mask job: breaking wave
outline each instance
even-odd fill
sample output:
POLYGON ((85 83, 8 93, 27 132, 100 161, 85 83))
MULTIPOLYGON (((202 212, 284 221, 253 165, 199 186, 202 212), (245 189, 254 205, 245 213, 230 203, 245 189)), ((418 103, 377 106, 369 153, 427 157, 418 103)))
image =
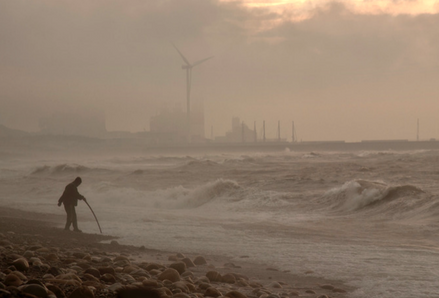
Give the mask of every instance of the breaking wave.
POLYGON ((248 164, 252 164, 257 162, 257 159, 254 157, 244 155, 238 158, 229 159, 225 159, 222 164, 233 165, 248 164))
POLYGON ((376 214, 383 214, 400 215, 408 213, 416 213, 416 211, 431 203, 431 196, 427 194, 419 187, 412 185, 403 185, 393 186, 379 181, 353 180, 346 183, 340 187, 334 188, 325 193, 321 199, 321 203, 328 205, 331 210, 344 213, 349 212, 366 212, 371 211, 376 214))
POLYGON ((68 174, 82 174, 94 171, 106 171, 108 170, 97 168, 90 168, 82 165, 72 164, 58 164, 60 165, 50 166, 46 165, 38 167, 32 171, 30 175, 42 175, 47 174, 51 175, 68 174))
POLYGON ((311 158, 316 158, 321 156, 321 154, 313 152, 310 152, 310 153, 302 155, 301 159, 302 158, 304 159, 311 158))
POLYGON ((290 204, 288 194, 274 191, 262 191, 256 188, 249 188, 241 186, 235 180, 221 179, 205 183, 193 188, 188 188, 181 186, 177 186, 168 188, 149 191, 127 187, 120 187, 110 182, 102 183, 94 186, 92 190, 94 197, 98 198, 107 204, 125 205, 127 204, 141 208, 174 209, 198 209, 219 211, 222 210, 241 212, 239 211, 263 211, 276 210, 290 204))
POLYGON ((183 170, 194 169, 204 169, 218 166, 220 165, 216 162, 211 160, 191 160, 179 167, 179 169, 185 169, 183 170))
POLYGON ((190 190, 179 188, 174 188, 172 192, 167 194, 165 202, 175 201, 174 207, 181 208, 197 208, 205 205, 209 205, 213 208, 218 209, 241 211, 245 211, 276 210, 290 204, 288 194, 274 191, 261 191, 260 189, 243 187, 233 180, 220 179, 210 182, 190 190))
POLYGON ((109 160, 109 162, 113 163, 114 164, 120 164, 124 165, 129 164, 146 164, 165 163, 186 162, 186 161, 195 160, 195 158, 190 156, 152 156, 148 157, 116 157, 109 160))
POLYGON ((193 189, 186 189, 180 186, 175 188, 157 191, 162 199, 155 202, 155 207, 182 208, 196 208, 216 200, 223 201, 228 201, 239 200, 240 194, 244 189, 234 181, 230 180, 219 179, 215 181, 207 183, 193 189))
POLYGON ((191 189, 179 186, 149 191, 128 187, 122 187, 115 185, 111 182, 103 182, 96 185, 91 189, 92 195, 107 204, 126 205, 135 206, 139 208, 178 209, 193 209, 217 201, 221 204, 222 202, 229 201, 239 200, 240 194, 244 189, 234 181, 230 180, 219 179, 191 189))

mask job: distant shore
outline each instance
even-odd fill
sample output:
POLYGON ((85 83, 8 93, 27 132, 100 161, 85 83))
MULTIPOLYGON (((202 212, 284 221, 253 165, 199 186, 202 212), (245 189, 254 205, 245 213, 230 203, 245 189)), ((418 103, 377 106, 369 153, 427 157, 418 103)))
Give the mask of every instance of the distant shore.
POLYGON ((221 143, 217 142, 193 143, 152 143, 146 139, 140 138, 93 138, 76 136, 26 135, 28 136, 0 137, 0 156, 5 158, 21 156, 25 157, 38 156, 50 154, 60 155, 64 154, 79 155, 126 154, 190 154, 223 153, 267 152, 281 152, 285 151, 300 152, 314 152, 337 151, 345 152, 366 151, 400 151, 423 150, 439 150, 439 141, 434 139, 420 141, 398 140, 368 140, 357 142, 329 141, 290 142, 282 141, 221 143))
POLYGON ((7 293, 18 295, 23 291, 37 291, 42 289, 35 286, 29 286, 30 283, 37 284, 54 294, 58 297, 68 296, 77 291, 84 291, 92 293, 83 297, 123 297, 123 291, 135 288, 156 288, 163 298, 172 297, 181 298, 210 296, 247 297, 268 298, 300 296, 317 297, 348 297, 348 293, 353 289, 338 281, 314 277, 311 272, 295 275, 272 268, 268 265, 264 266, 254 264, 245 256, 245 252, 237 252, 237 257, 232 259, 222 256, 203 256, 193 253, 158 251, 144 246, 139 247, 118 244, 116 238, 109 235, 67 232, 57 227, 65 220, 63 216, 35 213, 0 207, 0 250, 2 257, 0 261, 0 297, 9 297, 7 293), (196 263, 197 256, 206 261, 192 267, 188 265, 180 272, 178 279, 187 285, 178 290, 180 283, 174 280, 168 282, 161 275, 170 268, 176 268, 186 261, 196 263), (10 267, 21 262, 17 259, 25 259, 28 267, 10 267), (21 271, 21 279, 17 280, 13 270, 21 271))

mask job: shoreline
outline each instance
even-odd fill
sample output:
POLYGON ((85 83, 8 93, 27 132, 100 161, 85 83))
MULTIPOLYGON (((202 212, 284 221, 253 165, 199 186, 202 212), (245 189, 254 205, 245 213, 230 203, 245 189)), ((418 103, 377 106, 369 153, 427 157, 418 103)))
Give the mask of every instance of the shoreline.
MULTIPOLYGON (((73 297, 72 293, 79 289, 88 290, 91 294, 83 297, 136 297, 134 296, 123 296, 123 292, 139 288, 151 287, 159 291, 161 297, 189 298, 227 296, 231 298, 282 298, 298 296, 311 297, 331 297, 336 298, 349 297, 349 293, 356 289, 340 281, 312 276, 312 271, 296 275, 273 268, 268 265, 255 264, 248 260, 244 252, 240 252, 233 258, 215 255, 199 255, 194 253, 162 251, 148 248, 143 246, 122 245, 117 242, 117 237, 107 235, 67 232, 55 226, 64 221, 64 216, 48 214, 41 214, 4 207, 0 207, 0 250, 1 256, 0 297, 9 297, 3 295, 4 291, 18 294, 24 289, 33 288, 25 285, 30 280, 37 280, 41 286, 52 291, 57 288, 67 297, 73 297), (21 271, 25 276, 21 284, 11 284, 7 277, 19 270, 10 266, 17 260, 24 258, 28 263, 28 269, 21 271), (185 269, 179 269, 178 277, 161 278, 163 273, 177 267, 182 263, 186 264, 185 269), (106 271, 101 268, 106 268, 111 273, 103 273, 90 276, 93 270, 106 271), (193 267, 190 263, 196 263, 193 267), (65 275, 70 274, 69 279, 65 275)), ((55 296, 40 296, 43 297, 64 297, 60 293, 55 296)))
POLYGON ((373 151, 402 151, 425 150, 439 150, 439 140, 434 139, 417 141, 405 139, 385 140, 337 141, 307 141, 293 142, 287 141, 229 142, 225 143, 219 142, 191 143, 151 143, 148 139, 135 137, 129 138, 96 138, 80 136, 72 136, 30 135, 25 136, 0 136, 0 157, 8 158, 15 157, 25 158, 30 156, 35 157, 49 153, 53 156, 73 156, 86 154, 97 157, 98 156, 119 154, 140 155, 208 154, 227 153, 263 153, 282 152, 286 150, 293 152, 350 152, 373 151))

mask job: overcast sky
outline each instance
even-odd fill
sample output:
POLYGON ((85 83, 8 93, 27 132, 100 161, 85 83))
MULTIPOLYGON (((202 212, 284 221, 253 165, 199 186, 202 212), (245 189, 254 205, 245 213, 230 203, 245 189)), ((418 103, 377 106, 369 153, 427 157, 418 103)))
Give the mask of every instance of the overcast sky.
POLYGON ((216 56, 193 69, 192 99, 204 102, 207 138, 213 125, 214 135, 221 135, 230 129, 232 116, 238 116, 253 129, 254 120, 259 131, 265 119, 268 137, 277 137, 277 120, 281 121, 281 136, 291 138, 291 121, 295 121, 298 138, 304 141, 319 140, 416 139, 416 121, 420 118, 420 138, 439 138, 439 2, 410 0, 376 1, 296 1, 164 0, 36 1, 0 0, 0 124, 19 129, 38 131, 38 119, 56 112, 95 109, 105 111, 108 130, 140 131, 149 128, 149 117, 156 114, 163 105, 186 107, 186 73, 181 67, 184 62, 172 46, 173 42, 191 62, 211 56, 216 56))

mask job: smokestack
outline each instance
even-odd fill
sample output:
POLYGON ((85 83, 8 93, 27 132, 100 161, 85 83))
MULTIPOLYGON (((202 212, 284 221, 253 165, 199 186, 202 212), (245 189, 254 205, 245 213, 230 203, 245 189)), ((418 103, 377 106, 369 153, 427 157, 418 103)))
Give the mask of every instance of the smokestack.
POLYGON ((295 134, 294 121, 292 121, 292 141, 294 144, 295 140, 295 134))
POLYGON ((266 140, 265 127, 265 119, 263 122, 263 142, 267 141, 266 140))
POLYGON ((256 144, 257 140, 257 136, 256 125, 256 121, 254 121, 254 141, 256 144))

